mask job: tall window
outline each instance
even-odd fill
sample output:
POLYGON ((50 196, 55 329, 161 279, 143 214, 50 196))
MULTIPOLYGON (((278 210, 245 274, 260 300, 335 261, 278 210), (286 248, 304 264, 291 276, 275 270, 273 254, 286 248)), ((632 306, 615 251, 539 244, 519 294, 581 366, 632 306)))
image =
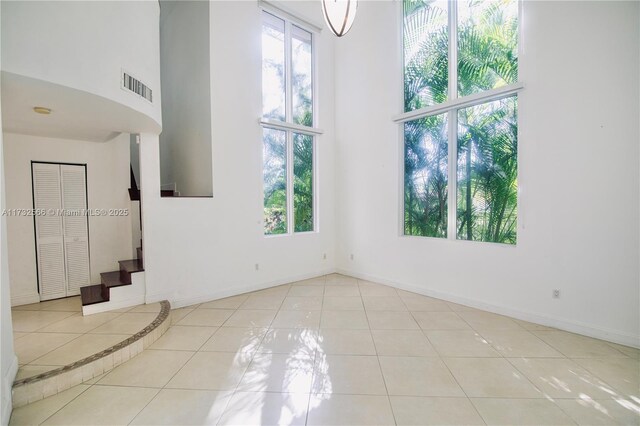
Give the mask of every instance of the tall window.
POLYGON ((404 125, 404 234, 408 235, 515 244, 517 239, 517 93, 523 86, 518 81, 518 0, 453 0, 449 1, 403 0, 404 31, 404 113, 395 119, 404 125))
POLYGON ((314 57, 313 34, 292 22, 264 11, 262 23, 262 86, 263 114, 261 122, 263 129, 264 232, 268 235, 315 231, 315 212, 316 206, 314 194, 315 175, 314 171, 316 136, 322 132, 314 126, 314 57))

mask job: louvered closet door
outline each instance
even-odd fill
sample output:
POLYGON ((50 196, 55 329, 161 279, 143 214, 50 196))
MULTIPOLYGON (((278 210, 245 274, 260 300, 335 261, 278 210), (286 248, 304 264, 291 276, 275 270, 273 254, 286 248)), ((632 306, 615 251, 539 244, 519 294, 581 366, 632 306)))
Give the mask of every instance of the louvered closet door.
MULTIPOLYGON (((49 214, 45 215, 35 215, 38 265, 38 275, 41 300, 47 300, 66 296, 66 280, 64 250, 63 221, 60 215, 49 214)), ((60 167, 54 164, 32 163, 34 206, 38 210, 62 209, 61 194, 60 167)))
POLYGON ((89 251, 88 240, 88 219, 84 212, 87 208, 85 166, 60 165, 62 188, 62 205, 66 213, 63 218, 64 240, 64 246, 67 281, 67 296, 75 295, 80 293, 80 287, 90 285, 89 251), (78 215, 69 215, 68 212, 78 212, 78 215))

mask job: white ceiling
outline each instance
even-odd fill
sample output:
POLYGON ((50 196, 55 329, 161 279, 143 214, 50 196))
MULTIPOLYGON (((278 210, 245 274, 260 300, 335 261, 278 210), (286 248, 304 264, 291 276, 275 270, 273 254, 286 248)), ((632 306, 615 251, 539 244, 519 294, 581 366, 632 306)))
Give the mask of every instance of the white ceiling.
POLYGON ((100 96, 79 90, 24 76, 3 71, 0 75, 1 81, 2 123, 4 132, 99 142, 107 142, 122 132, 131 133, 150 132, 159 133, 160 129, 157 123, 149 117, 128 107, 100 96), (32 110, 36 105, 52 109, 51 115, 37 114, 32 110))

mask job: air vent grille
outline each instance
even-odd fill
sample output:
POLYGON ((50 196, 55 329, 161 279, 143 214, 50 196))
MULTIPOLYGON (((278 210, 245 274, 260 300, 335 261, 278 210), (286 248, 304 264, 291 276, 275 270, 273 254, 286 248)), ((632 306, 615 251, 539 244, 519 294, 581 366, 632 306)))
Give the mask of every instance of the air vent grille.
POLYGON ((126 72, 123 72, 123 88, 133 92, 142 97, 150 102, 153 102, 152 94, 152 90, 147 86, 139 80, 133 77, 126 72))

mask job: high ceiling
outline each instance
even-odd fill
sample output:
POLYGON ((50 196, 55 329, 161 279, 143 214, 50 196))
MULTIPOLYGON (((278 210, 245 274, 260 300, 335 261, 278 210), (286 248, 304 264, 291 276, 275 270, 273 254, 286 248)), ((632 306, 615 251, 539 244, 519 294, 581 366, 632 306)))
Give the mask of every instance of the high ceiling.
POLYGON ((99 96, 75 89, 32 78, 3 71, 1 77, 2 123, 4 132, 99 142, 107 142, 122 132, 131 133, 149 132, 159 133, 160 129, 157 123, 147 116, 126 106, 99 96), (52 110, 50 115, 37 114, 32 109, 37 106, 45 107, 52 110))

